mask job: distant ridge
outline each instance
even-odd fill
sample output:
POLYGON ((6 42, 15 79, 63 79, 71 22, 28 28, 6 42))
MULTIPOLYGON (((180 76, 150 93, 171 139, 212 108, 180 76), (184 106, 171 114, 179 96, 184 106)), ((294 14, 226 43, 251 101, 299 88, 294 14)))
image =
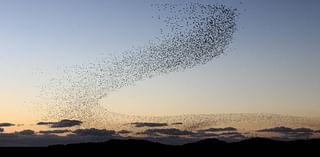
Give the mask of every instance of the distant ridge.
POLYGON ((143 155, 150 155, 150 156, 169 153, 190 154, 225 153, 223 154, 244 153, 252 153, 256 152, 262 155, 268 154, 272 154, 276 155, 281 152, 288 154, 295 153, 301 154, 320 153, 320 139, 301 140, 291 141, 280 141, 264 138, 252 138, 237 142, 229 143, 216 139, 206 139, 196 142, 177 146, 169 145, 143 140, 139 140, 131 139, 127 140, 113 139, 105 142, 97 143, 85 143, 61 145, 55 145, 47 147, 0 147, 0 152, 4 154, 6 153, 11 154, 21 153, 24 154, 36 154, 49 153, 52 155, 57 154, 73 153, 88 154, 92 155, 97 154, 102 154, 115 153, 124 154, 131 153, 143 155))

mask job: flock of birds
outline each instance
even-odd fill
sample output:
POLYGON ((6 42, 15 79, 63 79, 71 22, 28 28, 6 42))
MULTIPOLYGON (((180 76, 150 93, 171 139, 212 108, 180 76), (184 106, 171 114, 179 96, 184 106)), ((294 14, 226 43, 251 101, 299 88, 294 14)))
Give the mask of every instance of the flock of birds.
POLYGON ((67 118, 96 120, 97 114, 103 110, 100 104, 100 100, 108 95, 108 93, 126 86, 133 85, 139 81, 174 72, 183 71, 199 65, 206 64, 214 58, 224 53, 228 46, 232 41, 233 35, 236 30, 236 24, 238 13, 236 9, 228 7, 224 5, 216 4, 186 3, 187 4, 156 4, 152 5, 159 13, 156 19, 166 24, 161 29, 161 36, 141 47, 130 49, 122 53, 105 58, 86 64, 72 66, 64 68, 63 77, 52 79, 50 83, 44 87, 42 92, 46 100, 50 100, 45 104, 48 117, 58 119, 67 118))

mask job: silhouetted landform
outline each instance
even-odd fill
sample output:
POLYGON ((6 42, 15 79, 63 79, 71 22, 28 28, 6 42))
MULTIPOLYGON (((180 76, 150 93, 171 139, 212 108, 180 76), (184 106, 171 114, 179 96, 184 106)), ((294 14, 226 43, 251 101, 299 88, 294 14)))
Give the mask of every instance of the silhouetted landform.
POLYGON ((111 153, 126 154, 131 153, 143 155, 156 155, 169 153, 190 154, 204 154, 213 155, 218 153, 229 154, 245 153, 252 154, 256 153, 261 155, 270 154, 276 155, 280 153, 287 153, 285 154, 298 153, 307 154, 319 152, 320 139, 299 140, 293 141, 279 141, 263 138, 252 138, 237 142, 230 143, 216 139, 207 139, 192 143, 181 145, 168 145, 142 140, 128 139, 130 140, 119 140, 115 139, 100 143, 85 143, 62 145, 55 145, 47 147, 0 147, 0 152, 13 154, 16 153, 51 153, 51 155, 56 154, 75 153, 88 154, 92 155, 97 154, 105 155, 111 153))

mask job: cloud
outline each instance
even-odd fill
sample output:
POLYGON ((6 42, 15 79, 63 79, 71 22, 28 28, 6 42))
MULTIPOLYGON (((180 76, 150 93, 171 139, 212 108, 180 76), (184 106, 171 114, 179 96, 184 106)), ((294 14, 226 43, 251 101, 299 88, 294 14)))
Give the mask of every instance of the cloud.
MULTIPOLYGON (((62 144, 79 143, 88 142, 92 142, 96 141, 99 142, 103 142, 87 137, 83 137, 79 138, 79 136, 59 136, 51 134, 31 134, 31 132, 28 133, 25 131, 21 132, 9 133, 2 133, 0 137, 0 147, 8 146, 11 147, 21 147, 40 146, 44 146, 62 144)), ((102 140, 106 140, 108 139, 104 139, 102 140)))
POLYGON ((149 135, 145 138, 150 139, 155 138, 155 142, 156 141, 158 141, 156 139, 161 139, 160 142, 166 141, 168 142, 169 141, 175 143, 177 143, 173 141, 178 139, 176 138, 178 138, 180 142, 187 141, 189 141, 187 139, 193 140, 197 140, 211 138, 216 138, 224 141, 233 142, 242 140, 246 138, 244 135, 238 132, 233 129, 221 129, 224 130, 231 130, 233 131, 219 132, 204 132, 200 131, 194 132, 186 130, 181 130, 174 128, 165 128, 161 129, 148 129, 143 132, 139 133, 142 134, 149 135))
POLYGON ((35 135, 35 131, 31 130, 24 130, 22 131, 13 133, 17 135, 22 135, 26 136, 35 135))
POLYGON ((228 127, 224 128, 211 128, 203 130, 199 130, 199 132, 218 132, 233 131, 237 131, 237 129, 232 127, 228 127))
POLYGON ((56 124, 58 122, 38 122, 37 125, 49 125, 56 124))
POLYGON ((66 119, 62 120, 56 123, 51 125, 51 128, 57 128, 70 127, 74 126, 81 125, 82 122, 78 120, 69 120, 66 119))
POLYGON ((79 125, 83 124, 82 123, 82 121, 76 120, 63 119, 63 120, 56 122, 38 122, 37 125, 48 125, 52 128, 58 128, 71 127, 79 125))
POLYGON ((64 133, 71 132, 71 130, 47 130, 43 131, 39 131, 39 133, 46 134, 60 134, 64 133))
MULTIPOLYGON (((71 130, 49 130, 39 131, 39 133, 35 133, 35 131, 29 130, 24 130, 19 132, 9 133, 2 133, 0 137, 0 146, 44 146, 60 144, 76 143, 93 142, 103 142, 115 138, 127 138, 122 136, 118 133, 131 133, 127 130, 122 130, 117 132, 113 130, 91 128, 89 129, 77 129, 73 131, 71 130), (65 136, 60 136, 54 135, 57 133, 68 132, 72 133, 65 136)), ((172 129, 149 129, 148 131, 144 132, 150 136, 143 137, 140 139, 145 140, 152 139, 154 141, 163 142, 169 144, 183 144, 189 142, 195 141, 197 138, 192 139, 183 137, 178 135, 190 135, 194 134, 190 131, 186 131, 170 128, 172 129), (148 134, 152 134, 169 135, 158 139, 153 139, 155 137, 148 134)))
POLYGON ((171 123, 171 125, 182 125, 184 123, 180 122, 174 122, 176 123, 171 123))
MULTIPOLYGON (((29 146, 27 147, 34 146, 44 146, 62 144, 80 143, 95 142, 103 142, 108 140, 112 138, 114 138, 115 131, 100 129, 102 130, 90 128, 92 129, 79 129, 72 132, 73 134, 68 135, 64 136, 58 136, 54 134, 43 134, 45 133, 38 134, 34 132, 36 131, 30 130, 25 130, 17 132, 9 133, 1 133, 0 138, 0 147, 7 146, 13 147, 14 146, 21 147, 29 146)), ((56 133, 58 131, 51 130, 51 131, 56 133)))
POLYGON ((224 141, 233 142, 245 139, 246 137, 237 130, 236 128, 232 127, 227 127, 223 128, 210 128, 202 130, 198 130, 192 137, 203 138, 216 138, 224 141))
POLYGON ((174 128, 164 128, 162 129, 148 129, 143 132, 137 133, 139 134, 143 134, 147 135, 151 137, 158 136, 166 135, 167 136, 186 136, 199 139, 205 138, 218 137, 218 134, 205 132, 194 132, 186 130, 181 130, 174 128))
POLYGON ((224 141, 230 142, 234 142, 242 140, 247 138, 247 137, 243 135, 243 134, 236 131, 232 131, 234 132, 223 132, 217 135, 219 136, 217 138, 224 141))
POLYGON ((121 130, 116 133, 121 134, 127 134, 131 133, 131 131, 125 130, 121 130))
POLYGON ((219 135, 214 133, 199 132, 195 132, 197 133, 193 133, 191 136, 191 137, 198 138, 205 138, 212 137, 216 137, 219 135))
POLYGON ((259 132, 268 132, 283 133, 312 133, 315 131, 309 128, 299 128, 293 129, 295 128, 290 128, 282 126, 280 127, 269 128, 258 130, 256 131, 259 132))
POLYGON ((116 134, 117 133, 113 130, 99 129, 93 128, 89 128, 91 129, 78 129, 72 132, 73 133, 76 135, 83 136, 112 136, 116 134))
POLYGON ((130 123, 130 124, 135 126, 136 127, 140 128, 141 127, 161 127, 168 126, 168 124, 166 123, 158 123, 144 122, 136 122, 134 123, 130 123))
POLYGON ((174 136, 189 135, 193 135, 193 132, 185 130, 181 130, 174 128, 167 128, 165 129, 148 129, 143 132, 144 134, 151 135, 167 135, 174 136))
POLYGON ((215 138, 226 141, 231 142, 242 140, 242 139, 246 138, 245 136, 238 132, 236 128, 228 127, 224 128, 211 128, 203 130, 200 130, 193 134, 192 137, 199 138, 215 138))
POLYGON ((244 138, 244 137, 241 133, 237 132, 224 132, 218 135, 220 136, 224 136, 231 137, 236 138, 234 137, 240 138, 244 138))
POLYGON ((281 135, 280 137, 276 137, 282 140, 302 139, 308 139, 316 133, 317 132, 312 129, 308 128, 290 128, 282 126, 281 127, 269 128, 258 130, 256 131, 259 132, 263 132, 276 133, 280 133, 281 135))
POLYGON ((15 124, 9 123, 0 123, 0 127, 6 127, 15 126, 15 124))
POLYGON ((314 130, 309 128, 298 128, 294 129, 294 132, 301 133, 310 133, 314 132, 314 130))

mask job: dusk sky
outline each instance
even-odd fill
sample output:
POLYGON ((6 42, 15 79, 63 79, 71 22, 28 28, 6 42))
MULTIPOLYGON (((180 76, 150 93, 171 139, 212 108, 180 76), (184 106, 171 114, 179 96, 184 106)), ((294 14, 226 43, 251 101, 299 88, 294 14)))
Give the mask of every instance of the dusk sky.
MULTIPOLYGON (((249 113, 267 113, 311 117, 319 117, 320 113, 320 18, 320 0, 245 0, 237 1, 229 0, 223 1, 201 0, 200 3, 222 3, 229 7, 238 8, 237 28, 232 41, 224 53, 207 64, 183 71, 175 72, 135 82, 135 85, 124 87, 111 92, 101 100, 101 105, 110 112, 142 116, 160 116, 190 114, 249 113)), ((132 48, 142 46, 156 40, 160 35, 161 23, 157 20, 157 11, 149 5, 157 3, 170 3, 175 4, 186 3, 195 1, 169 1, 144 0, 134 1, 114 0, 110 1, 98 0, 0 0, 0 122, 27 123, 35 123, 42 118, 41 110, 38 106, 41 93, 40 87, 52 78, 59 77, 59 69, 70 66, 86 64, 102 58, 106 58, 112 54, 119 54, 132 48)))

